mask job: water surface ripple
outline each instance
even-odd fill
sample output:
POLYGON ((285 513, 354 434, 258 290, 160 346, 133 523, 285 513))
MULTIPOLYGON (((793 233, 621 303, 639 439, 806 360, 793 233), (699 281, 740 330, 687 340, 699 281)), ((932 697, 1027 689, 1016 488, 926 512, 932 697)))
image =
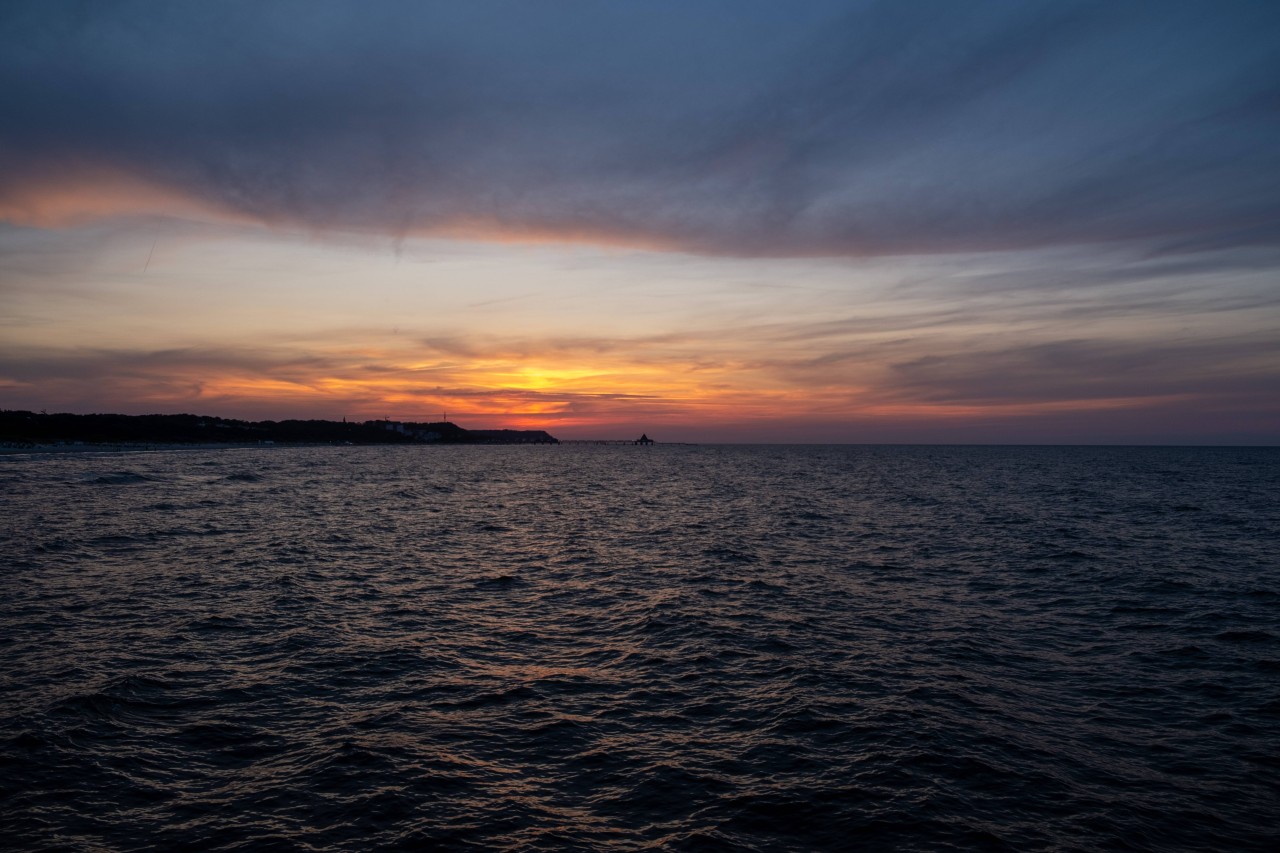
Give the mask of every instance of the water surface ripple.
POLYGON ((127 850, 512 849, 1228 850, 1276 849, 1280 791, 1280 450, 1223 448, 659 447, 362 447, 13 456, 0 458, 0 597, 0 836, 11 849, 127 850))

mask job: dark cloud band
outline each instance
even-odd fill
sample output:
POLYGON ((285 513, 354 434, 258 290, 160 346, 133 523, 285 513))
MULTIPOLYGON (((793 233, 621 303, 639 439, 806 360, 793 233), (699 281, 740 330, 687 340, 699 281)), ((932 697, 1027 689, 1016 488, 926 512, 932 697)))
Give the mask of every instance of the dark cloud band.
MULTIPOLYGON (((621 242, 731 255, 825 255, 952 251, 1138 239, 1181 250, 1275 242, 1280 233, 1280 67, 1275 48, 1280 6, 1266 3, 847 3, 735 3, 280 3, 156 4, 9 3, 0 15, 0 207, 12 220, 54 185, 66 196, 63 212, 72 215, 81 196, 66 188, 99 182, 108 196, 129 180, 155 190, 147 205, 175 196, 235 217, 331 230, 621 242)), ((88 212, 112 210, 100 197, 88 212)))

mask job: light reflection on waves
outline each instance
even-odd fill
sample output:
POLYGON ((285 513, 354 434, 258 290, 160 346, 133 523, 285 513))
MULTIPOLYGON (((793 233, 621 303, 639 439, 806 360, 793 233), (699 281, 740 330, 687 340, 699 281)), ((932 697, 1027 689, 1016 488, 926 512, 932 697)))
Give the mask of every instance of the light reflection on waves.
POLYGON ((464 846, 559 849, 654 844, 667 847, 993 849, 1264 849, 1280 778, 1272 747, 1280 738, 1280 561, 1275 528, 1280 452, 1263 450, 661 447, 657 448, 363 448, 102 455, 0 460, 6 499, 3 625, 3 833, 15 846, 265 848, 464 846))

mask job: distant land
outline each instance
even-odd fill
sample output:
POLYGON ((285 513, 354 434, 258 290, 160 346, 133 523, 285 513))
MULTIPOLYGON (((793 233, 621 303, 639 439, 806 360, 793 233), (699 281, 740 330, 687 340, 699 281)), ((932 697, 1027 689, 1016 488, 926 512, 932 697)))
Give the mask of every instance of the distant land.
POLYGON ((174 445, 239 444, 417 444, 559 444, 557 439, 543 430, 467 430, 451 422, 418 423, 377 420, 357 422, 318 420, 248 421, 190 414, 166 415, 79 414, 0 410, 0 445, 19 447, 43 445, 161 444, 174 445))

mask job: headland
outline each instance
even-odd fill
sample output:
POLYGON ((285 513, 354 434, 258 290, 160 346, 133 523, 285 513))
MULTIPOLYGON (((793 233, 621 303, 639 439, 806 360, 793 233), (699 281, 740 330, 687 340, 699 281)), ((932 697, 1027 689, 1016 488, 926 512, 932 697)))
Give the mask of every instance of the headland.
POLYGON ((557 444, 559 440, 545 431, 504 429, 469 430, 447 421, 422 423, 379 420, 358 422, 319 420, 250 421, 188 414, 168 415, 79 414, 0 410, 0 447, 8 450, 81 449, 126 449, 193 446, 328 445, 463 444, 557 444))

